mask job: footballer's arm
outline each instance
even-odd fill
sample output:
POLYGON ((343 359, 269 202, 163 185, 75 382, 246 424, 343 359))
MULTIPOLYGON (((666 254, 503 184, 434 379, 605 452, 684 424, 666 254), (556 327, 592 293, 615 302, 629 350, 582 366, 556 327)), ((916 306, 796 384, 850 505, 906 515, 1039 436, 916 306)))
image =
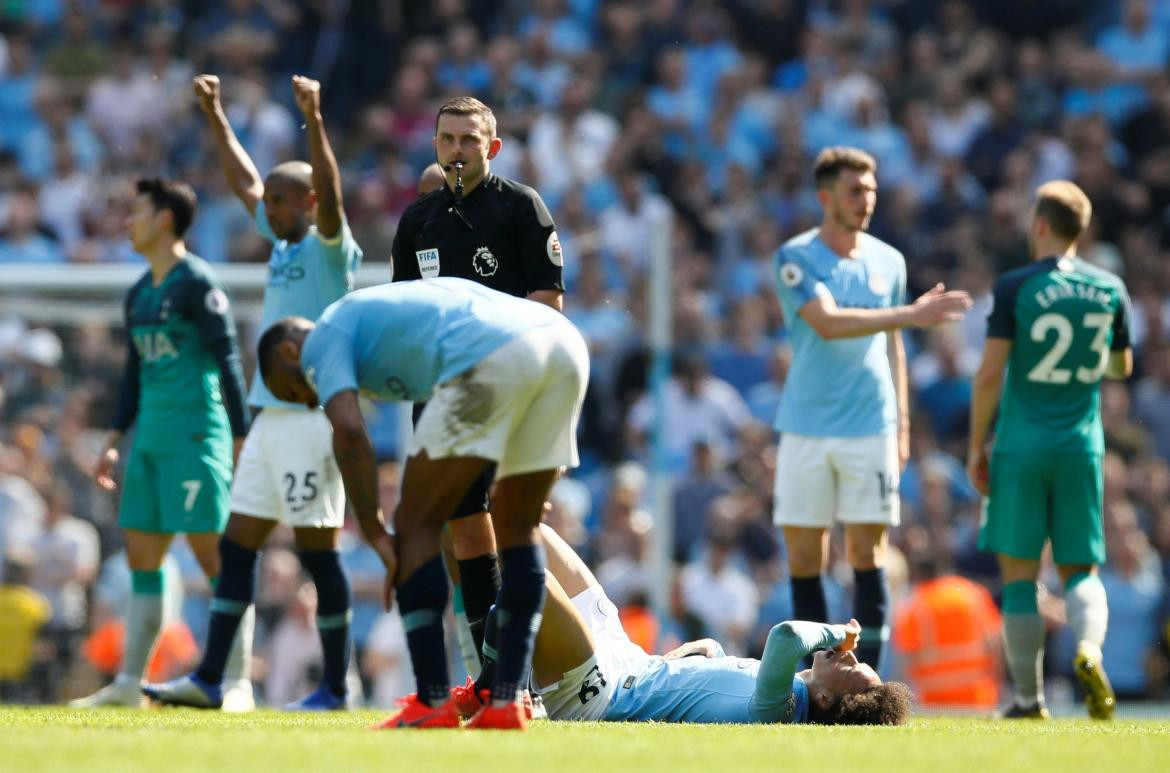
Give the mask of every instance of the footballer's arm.
POLYGON ((986 446, 991 424, 999 405, 1003 387, 1003 380, 1012 346, 1012 340, 1004 338, 987 337, 985 344, 983 358, 973 379, 970 415, 970 429, 968 455, 968 475, 976 489, 986 495, 988 491, 988 459, 986 446))
POLYGON ((317 224, 319 233, 326 239, 332 239, 341 229, 343 218, 341 183, 337 162, 327 137, 320 109, 320 82, 296 74, 292 79, 294 94, 296 102, 304 117, 308 140, 310 163, 312 170, 313 189, 317 199, 317 224))
POLYGON ((350 389, 339 392, 330 398, 324 409, 333 429, 333 450, 343 481, 346 494, 357 519, 362 535, 378 554, 387 570, 386 605, 390 606, 396 573, 397 561, 393 536, 388 532, 378 497, 376 456, 360 410, 357 391, 350 389))
POLYGON ((801 306, 798 313, 820 337, 827 340, 860 337, 905 327, 928 327, 945 322, 959 321, 972 304, 969 294, 964 291, 946 291, 940 283, 919 297, 913 304, 880 309, 852 308, 840 308, 829 294, 821 293, 801 306))
POLYGON ((1110 352, 1105 373, 1105 377, 1112 380, 1123 380, 1129 377, 1133 371, 1133 353, 1131 348, 1128 347, 1124 349, 1110 352))
POLYGON ((244 204, 250 215, 254 215, 257 207, 264 194, 263 182, 252 160, 238 140, 231 127, 223 110, 220 98, 220 82, 218 76, 203 74, 194 79, 195 94, 204 113, 214 138, 218 155, 229 186, 233 192, 244 204))
POLYGON ((910 455, 910 424, 907 365, 902 330, 893 330, 888 333, 887 342, 887 350, 895 391, 897 407, 897 431, 899 462, 899 471, 904 470, 910 455))

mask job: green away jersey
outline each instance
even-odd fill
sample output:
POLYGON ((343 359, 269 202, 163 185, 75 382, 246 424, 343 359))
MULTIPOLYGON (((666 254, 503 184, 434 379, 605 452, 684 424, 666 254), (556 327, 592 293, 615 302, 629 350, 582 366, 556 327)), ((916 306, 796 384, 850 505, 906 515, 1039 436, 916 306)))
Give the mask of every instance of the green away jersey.
POLYGON ((1003 274, 995 284, 993 309, 988 319, 988 337, 1011 340, 1012 344, 996 430, 995 452, 1103 453, 1103 436, 1099 406, 1099 386, 1112 352, 1130 347, 1130 303, 1124 284, 1118 277, 1077 258, 1051 257, 1003 274))
POLYGON ((129 354, 113 428, 124 432, 137 417, 136 448, 163 451, 173 448, 178 440, 208 441, 231 454, 230 437, 246 435, 247 423, 239 349, 226 293, 203 260, 189 253, 172 268, 157 287, 149 270, 130 288, 125 301, 126 326, 130 340, 129 354))

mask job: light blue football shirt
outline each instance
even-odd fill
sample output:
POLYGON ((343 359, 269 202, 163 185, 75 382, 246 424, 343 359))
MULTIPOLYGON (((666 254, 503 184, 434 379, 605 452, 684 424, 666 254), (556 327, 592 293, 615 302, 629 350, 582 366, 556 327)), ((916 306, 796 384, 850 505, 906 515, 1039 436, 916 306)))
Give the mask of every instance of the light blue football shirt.
MULTIPOLYGON (((353 288, 355 272, 362 260, 362 251, 354 239, 347 222, 343 219, 341 229, 330 240, 323 237, 314 224, 299 242, 291 243, 276 236, 268 224, 265 206, 262 200, 256 208, 254 222, 263 237, 273 244, 268 266, 268 280, 264 295, 260 331, 266 330, 279 319, 288 316, 298 316, 316 320, 327 306, 343 296, 353 288)), ((251 386, 248 399, 249 405, 257 407, 305 408, 299 405, 283 402, 274 397, 257 373, 251 386)))
POLYGON ((778 431, 818 437, 859 437, 894 433, 897 420, 896 396, 888 357, 886 333, 832 340, 821 338, 797 312, 809 301, 819 296, 831 296, 839 307, 864 308, 888 308, 903 304, 906 280, 905 259, 898 250, 863 232, 857 258, 841 258, 819 238, 819 229, 812 229, 789 240, 778 250, 772 261, 778 294, 791 339, 793 357, 774 426, 778 431))
POLYGON ((349 294, 327 308, 302 346, 302 369, 316 389, 321 406, 338 392, 355 388, 368 397, 388 401, 424 402, 430 397, 434 387, 470 369, 489 354, 526 331, 546 325, 562 326, 576 333, 562 314, 543 304, 507 295, 462 278, 441 277, 432 279, 400 282, 367 288, 349 294))
POLYGON ((619 683, 604 716, 604 721, 655 721, 744 724, 769 723, 806 723, 809 715, 809 694, 806 682, 796 675, 801 658, 820 648, 833 647, 845 640, 844 626, 788 620, 774 627, 769 635, 762 660, 723 656, 711 658, 696 656, 667 660, 660 657, 649 658, 643 671, 636 674, 618 674, 619 683))

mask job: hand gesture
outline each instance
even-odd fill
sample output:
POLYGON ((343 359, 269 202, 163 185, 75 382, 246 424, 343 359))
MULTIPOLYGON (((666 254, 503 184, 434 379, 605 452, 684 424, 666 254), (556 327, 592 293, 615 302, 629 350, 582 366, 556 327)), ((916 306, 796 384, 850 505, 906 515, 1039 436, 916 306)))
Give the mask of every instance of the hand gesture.
POLYGON ((989 495, 989 462, 986 450, 979 448, 968 453, 967 471, 970 481, 979 493, 985 496, 989 495))
POLYGON ((117 484, 111 475, 119 460, 119 453, 117 449, 112 447, 107 447, 101 453, 94 471, 94 478, 98 486, 104 490, 109 491, 116 490, 117 484))
POLYGON ((939 283, 915 300, 912 306, 914 310, 913 327, 931 327, 946 322, 960 321, 973 304, 970 295, 964 291, 946 291, 943 284, 939 283))
POLYGON ((195 77, 193 83, 195 95, 201 108, 206 114, 211 115, 220 108, 220 82, 218 76, 207 74, 202 74, 195 77))
POLYGON ((295 74, 292 78, 292 84, 294 96, 297 106, 306 118, 310 118, 319 113, 320 107, 320 83, 316 80, 295 74))
POLYGON ((855 649, 861 633, 861 627, 859 623, 856 619, 850 619, 849 623, 845 624, 846 636, 843 642, 833 649, 838 652, 848 652, 855 649))

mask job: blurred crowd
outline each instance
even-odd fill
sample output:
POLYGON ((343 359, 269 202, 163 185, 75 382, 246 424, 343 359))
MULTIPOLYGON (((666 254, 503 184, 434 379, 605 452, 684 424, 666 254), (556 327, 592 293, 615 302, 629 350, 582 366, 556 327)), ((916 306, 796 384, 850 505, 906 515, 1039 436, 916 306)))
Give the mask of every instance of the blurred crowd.
MULTIPOLYGON (((474 93, 495 109, 504 146, 491 171, 532 184, 553 210, 566 259, 566 312, 591 344, 592 380, 580 430, 583 466, 556 487, 549 521, 586 557, 639 641, 659 650, 675 639, 712 634, 732 653, 758 653, 768 628, 791 613, 782 542, 770 518, 776 439, 770 427, 791 357, 770 271, 770 256, 785 239, 819 222, 810 159, 827 144, 857 145, 877 157, 880 196, 871 231, 906 253, 911 296, 940 281, 970 291, 978 303, 964 323, 909 337, 913 454, 901 484, 904 523, 893 534, 894 609, 921 581, 953 572, 998 593, 995 559, 975 549, 980 502, 962 471, 971 375, 977 365, 994 276, 1028 260, 1024 226, 1032 190, 1047 179, 1072 178, 1090 195, 1096 212, 1081 255, 1125 277, 1133 298, 1137 374, 1103 389, 1108 562, 1102 570, 1112 609, 1104 663, 1120 695, 1143 699, 1167 693, 1166 592, 1170 563, 1170 6, 1168 0, 723 0, 530 0, 218 0, 11 0, 0 4, 0 284, 6 264, 142 263, 121 233, 135 176, 162 173, 190 180, 201 198, 188 246, 211 262, 264 262, 267 248, 222 180, 191 94, 191 77, 204 70, 222 76, 228 118, 261 171, 305 152, 288 79, 297 72, 323 81, 325 118, 342 167, 347 216, 370 266, 386 264, 397 221, 430 160, 435 109, 446 95, 474 93), (647 467, 654 406, 646 390, 647 264, 654 223, 664 209, 673 212, 675 364, 665 392, 668 460, 674 472, 674 591, 671 617, 661 622, 649 614, 651 529, 647 467)), ((6 700, 53 701, 81 692, 117 659, 116 619, 129 582, 115 523, 117 502, 88 478, 117 385, 123 353, 121 330, 99 323, 32 329, 0 310, 0 687, 6 700)), ((258 605, 257 682, 273 704, 315 685, 314 599, 292 552, 278 542, 264 552, 258 605)), ((378 607, 380 563, 353 535, 343 550, 356 597, 357 664, 371 701, 381 703, 410 689, 402 626, 378 607)), ((209 589, 181 540, 171 563, 177 632, 153 664, 164 674, 190 662, 206 622, 209 589)), ((1059 583, 1049 570, 1043 610, 1051 626, 1050 667, 1057 685, 1069 667, 1059 583)), ((849 618, 851 575, 834 538, 829 591, 833 619, 849 618)), ((401 442, 383 437, 383 496, 395 500, 401 442)))

